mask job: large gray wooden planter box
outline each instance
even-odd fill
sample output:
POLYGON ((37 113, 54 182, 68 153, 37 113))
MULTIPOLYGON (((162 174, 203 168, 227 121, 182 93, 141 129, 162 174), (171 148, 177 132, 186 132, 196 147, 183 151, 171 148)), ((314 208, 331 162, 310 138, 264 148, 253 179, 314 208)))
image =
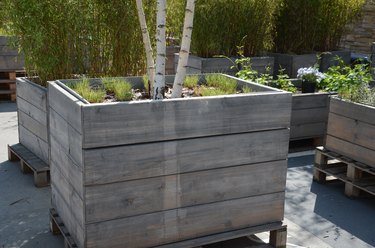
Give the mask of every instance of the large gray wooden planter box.
POLYGON ((48 136, 47 113, 47 90, 46 88, 36 84, 25 78, 17 78, 16 82, 18 122, 19 138, 19 142, 32 152, 47 164, 49 163, 48 148, 48 136))
POLYGON ((24 61, 23 56, 20 56, 16 48, 14 48, 10 45, 12 37, 4 36, 0 36, 0 70, 23 70, 24 68, 24 61))
MULTIPOLYGON (((231 68, 234 64, 232 63, 237 59, 232 57, 230 61, 228 58, 204 58, 192 55, 189 56, 187 71, 188 74, 216 73, 224 73, 228 74, 233 75, 237 72, 237 69, 231 68)), ((252 68, 260 73, 266 73, 269 67, 269 74, 273 75, 274 61, 274 57, 251 57, 251 62, 252 68)), ((175 66, 175 71, 178 63, 179 54, 175 54, 175 60, 174 58, 175 66)))
POLYGON ((339 99, 336 97, 330 97, 330 107, 326 143, 325 148, 367 165, 375 168, 375 107, 368 106, 339 99))
POLYGON ((345 64, 350 64, 350 52, 346 51, 333 51, 333 52, 321 54, 321 59, 322 60, 318 61, 317 54, 308 54, 296 55, 276 53, 271 53, 268 55, 274 57, 274 74, 277 75, 280 68, 285 69, 285 73, 289 75, 292 79, 297 77, 297 72, 299 68, 307 67, 311 67, 318 63, 321 71, 327 71, 327 69, 333 65, 337 65, 335 58, 337 56, 341 57, 345 64))
MULTIPOLYGON (((148 100, 117 103, 86 104, 64 87, 66 80, 49 83, 49 96, 52 206, 56 208, 67 228, 80 247, 151 247, 218 233, 223 233, 259 225, 278 222, 283 219, 291 104, 291 94, 254 84, 248 84, 255 92, 248 94, 213 97, 202 97, 153 101, 148 100)), ((136 88, 142 84, 142 78, 128 78, 136 88)), ((167 82, 173 82, 173 77, 167 77, 167 82)), ((239 86, 248 83, 238 80, 239 86)))

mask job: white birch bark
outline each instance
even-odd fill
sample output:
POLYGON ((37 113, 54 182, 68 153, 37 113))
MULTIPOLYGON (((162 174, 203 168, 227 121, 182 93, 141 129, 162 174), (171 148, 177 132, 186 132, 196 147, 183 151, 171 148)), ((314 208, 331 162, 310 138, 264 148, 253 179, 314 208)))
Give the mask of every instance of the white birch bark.
POLYGON ((153 55, 153 50, 151 44, 145 15, 143 7, 143 0, 136 0, 138 16, 142 32, 143 41, 145 49, 146 56, 147 70, 148 79, 149 93, 151 93, 152 86, 154 82, 155 70, 155 65, 153 55))
POLYGON ((154 85, 153 94, 153 100, 164 99, 165 83, 165 74, 166 52, 166 0, 157 0, 157 18, 156 41, 156 68, 154 85))
POLYGON ((179 55, 179 59, 178 63, 177 70, 173 86, 172 98, 177 98, 181 97, 184 79, 185 79, 190 49, 192 31, 193 29, 194 13, 196 0, 187 0, 187 3, 185 11, 185 16, 183 33, 180 52, 179 55))

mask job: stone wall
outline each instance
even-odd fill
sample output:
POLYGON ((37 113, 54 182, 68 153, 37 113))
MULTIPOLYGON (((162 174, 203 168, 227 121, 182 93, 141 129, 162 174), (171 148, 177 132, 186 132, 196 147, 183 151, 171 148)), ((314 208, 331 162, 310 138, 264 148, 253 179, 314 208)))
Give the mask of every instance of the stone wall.
POLYGON ((342 39, 340 46, 341 49, 348 50, 358 53, 371 54, 371 45, 375 40, 375 0, 368 0, 364 6, 361 13, 360 17, 354 22, 348 26, 348 30, 342 39))

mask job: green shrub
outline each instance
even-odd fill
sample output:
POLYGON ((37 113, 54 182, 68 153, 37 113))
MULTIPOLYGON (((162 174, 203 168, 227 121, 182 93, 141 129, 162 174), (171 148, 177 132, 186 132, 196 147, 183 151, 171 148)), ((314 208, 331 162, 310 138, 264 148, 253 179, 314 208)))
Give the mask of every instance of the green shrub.
MULTIPOLYGON (((19 45, 25 56, 26 69, 30 72, 36 72, 41 78, 43 82, 59 78, 71 78, 75 74, 84 74, 89 77, 96 77, 105 75, 116 76, 136 75, 144 71, 144 51, 141 33, 136 11, 136 4, 134 0, 105 1, 87 0, 72 0, 68 1, 60 0, 41 1, 37 0, 2 0, 3 8, 1 12, 6 14, 2 19, 7 20, 7 28, 19 38, 19 45)), ((154 27, 154 0, 145 5, 150 27, 154 27)), ((150 28, 152 36, 155 28, 150 28)))
POLYGON ((280 0, 207 0, 197 2, 194 20, 194 27, 192 37, 192 52, 202 57, 210 57, 217 55, 235 56, 237 51, 237 47, 243 39, 244 51, 244 56, 256 55, 262 52, 263 50, 272 48, 272 34, 274 26, 274 14, 280 0))
POLYGON ((337 49, 342 35, 345 30, 345 26, 357 16, 363 5, 366 1, 362 0, 281 0, 279 7, 279 12, 276 23, 275 51, 285 53, 297 53, 295 54, 310 53, 316 51, 321 52, 333 50, 337 49))
POLYGON ((341 60, 339 65, 330 67, 325 74, 325 78, 320 83, 319 87, 328 92, 337 92, 342 97, 349 100, 357 102, 364 102, 366 98, 371 97, 371 91, 369 88, 369 83, 371 82, 372 78, 369 68, 364 64, 356 64, 353 68, 344 64, 341 60))

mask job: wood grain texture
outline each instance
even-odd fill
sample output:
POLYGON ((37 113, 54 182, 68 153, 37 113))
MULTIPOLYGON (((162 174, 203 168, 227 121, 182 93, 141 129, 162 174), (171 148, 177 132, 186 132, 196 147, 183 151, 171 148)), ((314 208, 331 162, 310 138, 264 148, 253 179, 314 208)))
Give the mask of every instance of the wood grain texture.
POLYGON ((82 146, 82 135, 75 129, 53 109, 51 107, 49 114, 49 120, 50 136, 54 138, 58 141, 62 148, 64 152, 70 156, 78 166, 83 167, 82 146))
POLYGON ((16 81, 17 93, 17 97, 21 97, 24 100, 33 105, 37 108, 44 111, 45 112, 47 112, 47 89, 34 83, 29 80, 25 78, 17 78, 16 81))
POLYGON ((20 97, 17 97, 17 109, 25 113, 31 117, 38 122, 47 126, 47 115, 46 111, 42 110, 39 108, 31 104, 20 97))
MULTIPOLYGON (((72 214, 72 210, 63 199, 59 192, 56 189, 56 188, 52 182, 51 187, 51 203, 52 207, 56 209, 64 224, 75 241, 78 245, 80 247, 85 247, 85 230, 78 224, 76 220, 72 214)), ((81 211, 79 210, 74 210, 77 211, 81 211)))
POLYGON ((375 151, 375 125, 368 124, 360 121, 345 117, 332 113, 330 113, 329 117, 328 128, 327 133, 332 136, 336 137, 349 142, 355 144, 362 146, 375 151))
POLYGON ((190 206, 247 197, 257 195, 267 194, 284 191, 285 186, 287 161, 279 161, 247 165, 181 174, 159 177, 129 181, 118 183, 86 187, 86 219, 87 223, 96 222, 149 213, 190 206), (110 210, 107 206, 111 206, 110 210))
POLYGON ((329 101, 329 96, 333 94, 327 93, 305 93, 303 94, 297 94, 293 95, 292 102, 292 109, 295 110, 305 109, 322 108, 326 108, 328 111, 329 101))
POLYGON ((343 155, 349 158, 365 164, 367 165, 375 168, 375 151, 355 144, 337 138, 330 135, 327 135, 325 148, 326 147, 328 149, 341 155, 343 155))
POLYGON ((51 184, 54 186, 55 190, 66 204, 70 210, 69 214, 71 214, 77 224, 83 229, 85 225, 85 216, 84 212, 85 212, 84 204, 82 199, 58 168, 57 166, 51 166, 50 170, 51 174, 51 184))
POLYGON ((291 126, 290 131, 290 139, 293 140, 303 139, 319 137, 323 137, 326 133, 327 123, 313 123, 309 124, 303 124, 295 126, 291 126))
POLYGON ((286 159, 288 148, 289 132, 287 129, 279 130, 212 137, 157 143, 122 146, 109 148, 84 150, 85 170, 85 185, 100 184, 166 175, 239 165, 286 159))
POLYGON ((345 101, 331 96, 330 101, 330 112, 343 116, 356 120, 367 123, 373 125, 375 125, 375 107, 368 106, 356 103, 345 101))
POLYGON ((323 123, 327 123, 328 119, 328 108, 316 108, 312 109, 308 109, 292 110, 291 125, 292 126, 303 124, 323 123))
POLYGON ((48 92, 49 98, 54 100, 49 101, 49 107, 58 113, 68 123, 74 128, 77 132, 82 134, 82 125, 81 108, 83 104, 82 102, 64 90, 55 82, 49 82, 48 92))
POLYGON ((18 118, 19 124, 25 127, 36 136, 38 137, 47 143, 48 143, 48 135, 46 121, 45 123, 41 123, 22 111, 23 110, 18 109, 18 118))
POLYGON ((254 226, 279 221, 283 219, 284 205, 284 192, 272 194, 252 197, 190 207, 131 217, 87 225, 87 247, 91 248, 96 247, 125 247, 150 247, 158 245, 196 237, 254 226))
POLYGON ((60 143, 55 137, 51 136, 50 139, 50 161, 52 165, 58 168, 61 173, 65 177, 82 199, 84 199, 83 174, 83 170, 82 166, 77 165, 67 151, 62 147, 60 143))
POLYGON ((34 134, 22 125, 19 125, 19 140, 21 144, 22 144, 37 156, 47 164, 49 164, 48 153, 48 143, 43 140, 34 134))
POLYGON ((83 133, 84 139, 83 148, 91 148, 166 140, 235 133, 284 128, 288 128, 290 124, 291 100, 291 95, 284 93, 265 93, 250 95, 236 95, 225 97, 195 98, 158 101, 149 101, 107 104, 92 104, 83 106, 83 133))

